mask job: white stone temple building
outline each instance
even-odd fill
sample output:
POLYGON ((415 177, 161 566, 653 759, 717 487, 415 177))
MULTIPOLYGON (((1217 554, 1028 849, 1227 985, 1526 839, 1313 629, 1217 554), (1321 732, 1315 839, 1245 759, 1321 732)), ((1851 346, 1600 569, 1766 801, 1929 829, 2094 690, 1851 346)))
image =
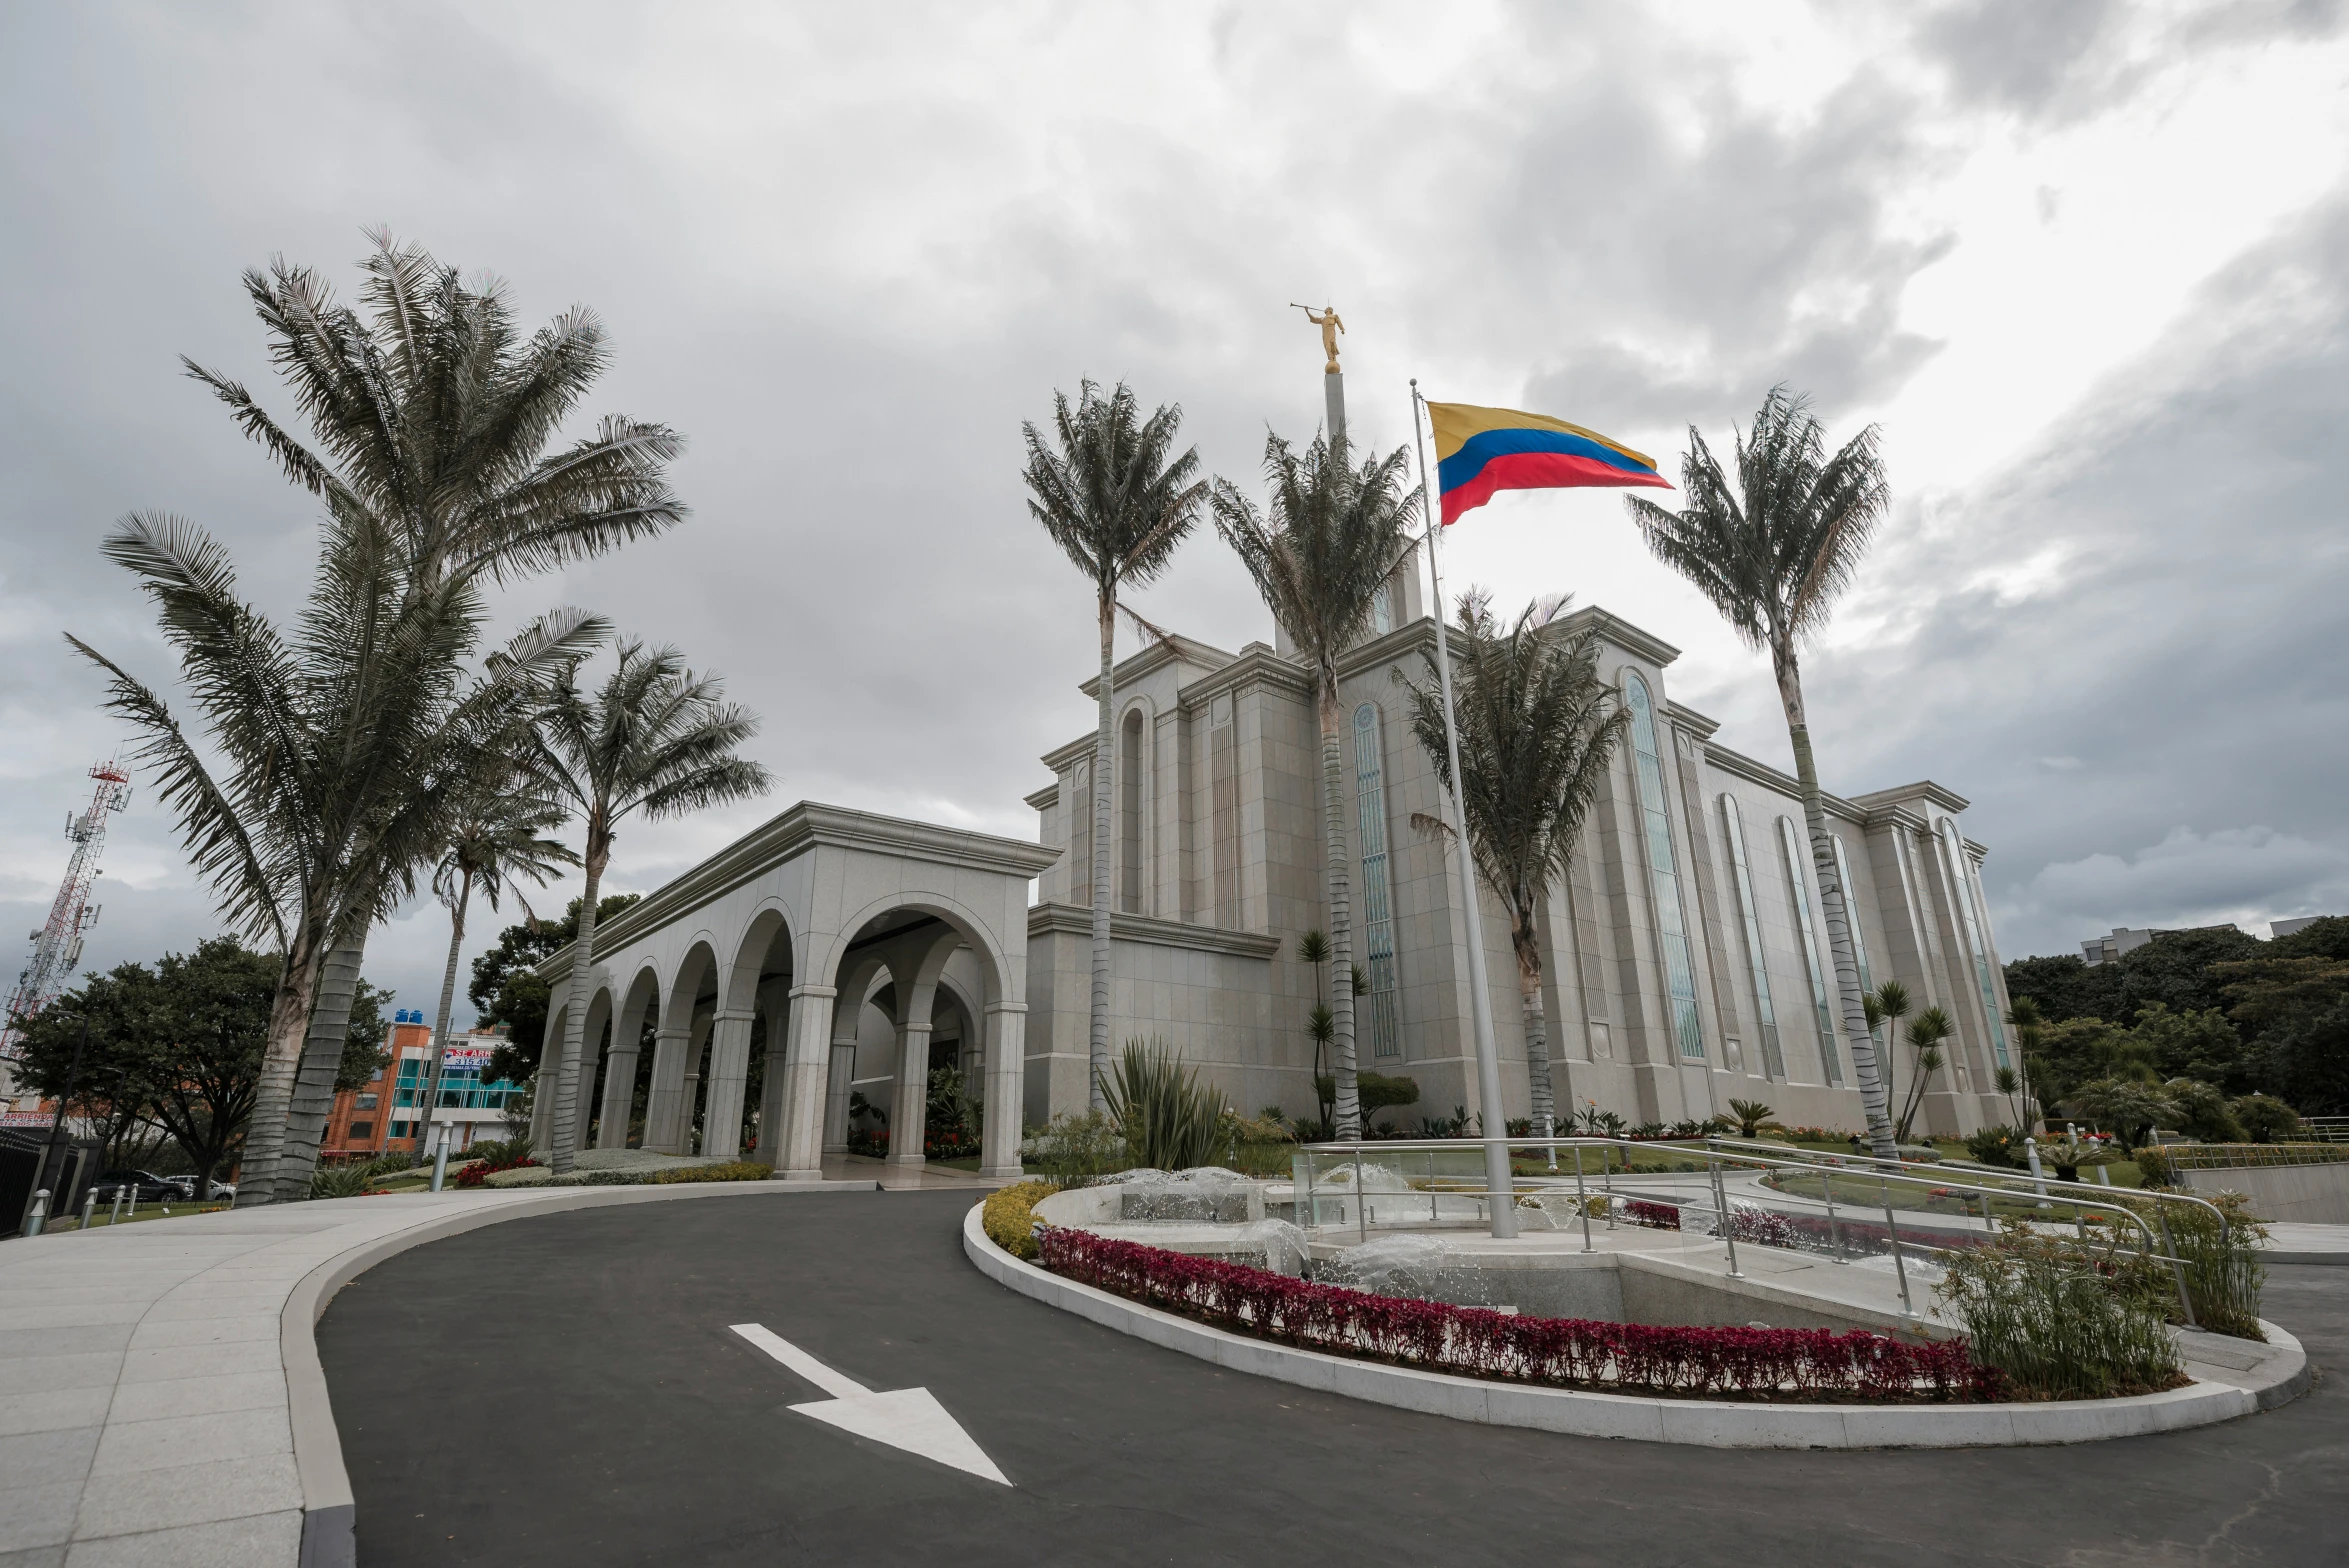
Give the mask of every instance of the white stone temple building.
MULTIPOLYGON (((604 925, 591 978, 575 1146, 728 1155, 750 1148, 784 1174, 807 1175, 886 1119, 892 1160, 922 1160, 929 1074, 951 1066, 984 1110, 983 1170, 1016 1175, 1020 1131, 1088 1103, 1090 732, 1045 756, 1055 780, 1027 799, 1039 816, 1035 844, 801 802, 604 925)), ((1672 646, 1593 607, 1559 623, 1597 629, 1604 672, 1636 717, 1544 926, 1549 1046, 1560 1114, 1593 1105, 1633 1124, 1704 1119, 1739 1099, 1766 1101, 1786 1124, 1858 1130, 1864 1124, 1793 779, 1713 741, 1714 722, 1670 699, 1672 646)), ((1326 928, 1317 728, 1306 669, 1261 642, 1230 653, 1177 637, 1155 642, 1117 667, 1113 770, 1113 1040, 1160 1039, 1206 1070, 1239 1110, 1316 1114, 1309 1016, 1319 977, 1295 957, 1299 933, 1326 928)), ((1341 674, 1355 956, 1370 984, 1356 1005, 1359 1066, 1417 1081, 1420 1103, 1385 1119, 1405 1127, 1476 1104, 1463 916, 1443 840, 1412 825, 1441 811, 1433 768, 1405 725, 1402 678, 1425 681, 1434 634, 1415 572, 1404 570, 1341 674)), ((1929 781, 1826 803, 1857 913, 1863 983, 1894 979, 1957 1022, 1919 1126, 1947 1134, 2010 1119, 1994 1073, 2014 1061, 2005 993, 1961 796, 1929 781)), ((1524 1036, 1504 913, 1487 893, 1482 919, 1506 1102, 1514 1118, 1531 1108, 1524 1036)), ((549 1085, 541 1068, 533 1138, 552 1138, 549 1085)), ((567 948, 539 966, 561 999, 572 963, 567 948)), ((1915 1069, 1906 1044, 1896 1047, 1902 1087, 1915 1069)))
MULTIPOLYGON (((1545 1005, 1559 1115, 1593 1102, 1633 1124, 1707 1118, 1738 1098, 1768 1102, 1786 1124, 1858 1129, 1865 1126, 1793 778, 1713 741, 1715 722, 1671 700, 1667 680, 1675 648, 1597 608, 1584 608, 1559 625, 1597 628, 1603 671, 1636 715, 1566 880, 1546 910, 1545 1005)), ((1233 654, 1178 638, 1152 645, 1117 667, 1113 795, 1113 1040, 1157 1036, 1209 1069, 1238 1107, 1316 1114, 1307 1023, 1317 976, 1295 958, 1297 934, 1326 925, 1318 731, 1306 669, 1259 642, 1233 654)), ((1358 1066, 1416 1080, 1421 1103, 1384 1119, 1407 1125, 1477 1103, 1459 886, 1442 840, 1411 825, 1441 811, 1435 771, 1407 727, 1403 679, 1427 682, 1433 633, 1416 572, 1395 580, 1374 634, 1341 664, 1355 955, 1371 985, 1356 1007, 1358 1066)), ((2003 983, 1962 796, 1926 780, 1826 803, 1858 914, 1863 984, 1900 979, 1918 1008, 1939 1004, 1958 1024, 1918 1126, 1951 1133, 2012 1119, 1994 1072, 2014 1062, 2003 983)), ((1046 755, 1056 781, 1032 795, 1042 845, 1059 851, 1028 918, 1028 1116, 1085 1104, 1090 954, 1088 838, 1092 733, 1046 755)), ((1524 1033, 1505 913, 1488 891, 1482 921, 1506 1099, 1513 1117, 1531 1108, 1524 1033)), ((1897 1085, 1909 1084, 1915 1052, 1900 1045, 1897 1085)))

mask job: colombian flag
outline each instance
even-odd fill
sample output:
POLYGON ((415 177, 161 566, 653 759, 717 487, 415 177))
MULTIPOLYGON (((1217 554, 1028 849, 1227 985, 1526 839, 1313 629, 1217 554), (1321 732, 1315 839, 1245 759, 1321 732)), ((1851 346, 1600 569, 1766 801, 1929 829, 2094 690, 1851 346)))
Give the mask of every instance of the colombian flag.
POLYGON ((1442 524, 1449 526, 1463 513, 1487 502, 1496 491, 1508 489, 1641 486, 1671 488, 1649 458, 1592 431, 1550 417, 1514 410, 1431 402, 1427 404, 1436 443, 1442 524))

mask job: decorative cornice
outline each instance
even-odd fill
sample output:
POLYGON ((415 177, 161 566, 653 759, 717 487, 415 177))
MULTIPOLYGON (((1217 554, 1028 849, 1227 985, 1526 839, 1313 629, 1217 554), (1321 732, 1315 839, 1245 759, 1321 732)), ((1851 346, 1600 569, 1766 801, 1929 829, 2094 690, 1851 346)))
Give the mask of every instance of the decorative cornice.
POLYGON ((1969 800, 1931 780, 1921 780, 1904 786, 1870 792, 1853 798, 1861 804, 1867 806, 1887 805, 1921 796, 1933 805, 1952 812, 1962 812, 1970 806, 1969 800))
POLYGON ((1870 832, 1883 828, 1901 828, 1913 833, 1930 832, 1930 825, 1924 817, 1904 806, 1895 805, 1870 808, 1864 819, 1864 825, 1870 832))
MULTIPOLYGON (((1722 771, 1761 785, 1797 802, 1801 799, 1800 783, 1796 778, 1719 744, 1707 741, 1703 747, 1706 764, 1722 771)), ((1853 801, 1822 791, 1824 809, 1864 828, 1868 822, 1868 813, 1853 801)))
POLYGON ((1660 669, 1669 665, 1679 657, 1681 650, 1593 604, 1572 612, 1554 623, 1566 635, 1572 635, 1589 627, 1600 639, 1645 659, 1660 669))
POLYGON ((1057 804, 1059 791, 1057 777, 1054 782, 1023 797, 1024 803, 1036 811, 1043 811, 1057 804))
POLYGON ((1720 727, 1719 722, 1677 702, 1667 702, 1666 715, 1676 727, 1692 735, 1700 741, 1708 740, 1720 727))
MULTIPOLYGON (((1170 663, 1187 663, 1212 671, 1232 662, 1237 655, 1173 633, 1162 640, 1154 639, 1145 647, 1112 668, 1114 688, 1123 689, 1170 663)), ((1099 676, 1097 671, 1080 684, 1080 691, 1090 699, 1098 700, 1099 676)))
POLYGON ((1254 683, 1284 688, 1301 695, 1311 695, 1314 679, 1306 666, 1281 656, 1264 643, 1251 642, 1228 664, 1178 689, 1177 702, 1185 709, 1196 708, 1217 695, 1254 683))
MULTIPOLYGON (((597 929, 598 948, 608 953, 641 939, 812 848, 829 846, 913 857, 944 864, 1029 879, 1055 863, 1062 852, 1030 843, 803 800, 640 900, 597 929)), ((569 975, 573 944, 567 944, 534 966, 536 975, 552 983, 569 975)))
MULTIPOLYGON (((1154 946, 1182 948, 1263 960, 1274 958, 1282 948, 1281 940, 1275 936, 1117 912, 1111 913, 1111 938, 1154 946)), ((1031 940, 1048 933, 1090 937, 1093 911, 1086 907, 1044 902, 1029 908, 1028 931, 1031 940)))

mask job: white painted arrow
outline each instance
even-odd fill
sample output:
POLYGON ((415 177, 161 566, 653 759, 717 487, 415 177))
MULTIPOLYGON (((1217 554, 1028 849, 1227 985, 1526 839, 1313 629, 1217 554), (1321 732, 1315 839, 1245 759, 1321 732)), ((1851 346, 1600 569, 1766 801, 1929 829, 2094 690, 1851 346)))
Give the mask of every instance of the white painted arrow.
POLYGON ((795 1412, 1005 1486, 1012 1484, 959 1424, 924 1387, 874 1393, 758 1324, 737 1324, 731 1330, 797 1374, 834 1397, 787 1407, 795 1412))

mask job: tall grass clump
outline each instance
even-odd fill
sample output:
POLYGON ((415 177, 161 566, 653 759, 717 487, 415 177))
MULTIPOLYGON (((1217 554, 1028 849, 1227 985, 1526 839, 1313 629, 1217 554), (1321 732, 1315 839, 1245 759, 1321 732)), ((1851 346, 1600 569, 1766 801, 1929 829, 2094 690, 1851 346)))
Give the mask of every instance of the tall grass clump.
MULTIPOLYGON (((2230 1191, 2208 1196, 2224 1215, 2226 1222, 2198 1206, 2161 1203, 2162 1215, 2152 1213, 2155 1204, 2134 1204, 2158 1236, 2164 1220, 2184 1270, 2187 1293, 2192 1302, 2197 1326, 2207 1331, 2253 1340, 2265 1340, 2258 1321, 2265 1272, 2260 1250, 2267 1236, 2265 1228, 2250 1216, 2246 1196, 2230 1191)), ((2168 1301, 2173 1312, 2176 1306, 2174 1291, 2168 1301)))
POLYGON ((1207 1083, 1197 1068, 1182 1063, 1164 1042, 1130 1039, 1102 1082, 1105 1109, 1139 1166, 1172 1171, 1208 1164, 1217 1156, 1225 1106, 1220 1092, 1207 1083))
POLYGON ((2008 1219, 2002 1237, 1994 1244, 1940 1254, 1944 1277, 1936 1290, 1965 1326, 1976 1362, 2001 1372, 2023 1397, 2046 1399, 2110 1398, 2151 1393, 2179 1385, 2185 1377, 2165 1322, 2163 1301, 2170 1291, 2164 1268, 2111 1242, 2093 1249, 2039 1235, 2021 1220, 2008 1219))

